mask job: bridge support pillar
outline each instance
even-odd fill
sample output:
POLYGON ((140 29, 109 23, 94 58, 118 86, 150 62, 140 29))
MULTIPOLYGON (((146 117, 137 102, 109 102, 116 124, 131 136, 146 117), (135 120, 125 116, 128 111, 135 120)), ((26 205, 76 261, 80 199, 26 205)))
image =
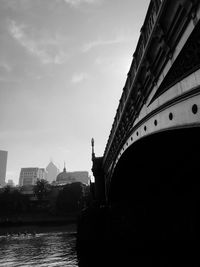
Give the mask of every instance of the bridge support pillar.
POLYGON ((105 181, 104 174, 102 166, 102 161, 103 157, 95 157, 95 155, 92 159, 93 163, 92 170, 95 180, 95 199, 99 204, 104 203, 105 203, 105 181))

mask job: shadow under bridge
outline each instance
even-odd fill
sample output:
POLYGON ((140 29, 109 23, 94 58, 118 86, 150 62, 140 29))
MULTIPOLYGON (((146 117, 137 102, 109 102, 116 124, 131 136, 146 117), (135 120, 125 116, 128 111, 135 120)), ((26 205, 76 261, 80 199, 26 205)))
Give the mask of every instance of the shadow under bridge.
POLYGON ((200 198, 200 188, 199 175, 200 169, 199 165, 200 131, 199 127, 185 128, 171 130, 153 134, 143 138, 134 143, 121 157, 116 166, 111 180, 109 192, 109 202, 112 207, 113 212, 123 220, 123 227, 125 227, 128 235, 141 241, 154 239, 165 240, 182 240, 195 239, 197 236, 199 222, 200 198))

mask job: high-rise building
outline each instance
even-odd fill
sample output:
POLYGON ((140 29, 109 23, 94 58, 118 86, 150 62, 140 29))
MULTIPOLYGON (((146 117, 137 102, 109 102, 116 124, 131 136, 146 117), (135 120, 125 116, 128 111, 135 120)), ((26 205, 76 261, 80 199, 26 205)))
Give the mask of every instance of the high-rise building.
POLYGON ((56 178, 60 171, 59 170, 53 162, 51 161, 46 168, 46 180, 51 183, 52 182, 56 180, 56 178))
POLYGON ((38 178, 39 179, 45 179, 45 170, 44 168, 40 168, 36 167, 37 168, 28 167, 30 168, 21 168, 21 170, 19 180, 19 185, 22 186, 31 185, 35 185, 38 178))
POLYGON ((6 173, 7 161, 7 156, 8 152, 6 151, 0 150, 0 187, 5 186, 6 182, 5 184, 6 173))

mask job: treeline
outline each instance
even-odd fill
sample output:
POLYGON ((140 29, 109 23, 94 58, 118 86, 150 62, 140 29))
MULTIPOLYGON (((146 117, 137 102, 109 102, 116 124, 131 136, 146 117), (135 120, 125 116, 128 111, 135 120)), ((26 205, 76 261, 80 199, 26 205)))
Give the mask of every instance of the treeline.
POLYGON ((28 211, 30 211, 31 202, 30 204, 29 197, 25 195, 24 195, 17 189, 13 189, 8 186, 4 188, 3 188, 0 193, 0 217, 4 215, 10 215, 27 212, 28 211))
POLYGON ((6 216, 8 217, 16 215, 44 213, 51 215, 58 216, 80 211, 86 205, 89 191, 89 187, 79 182, 63 185, 65 186, 55 186, 51 185, 45 180, 38 180, 36 184, 32 189, 32 193, 26 194, 23 187, 19 188, 12 188, 8 186, 4 188, 0 191, 0 218, 6 216))

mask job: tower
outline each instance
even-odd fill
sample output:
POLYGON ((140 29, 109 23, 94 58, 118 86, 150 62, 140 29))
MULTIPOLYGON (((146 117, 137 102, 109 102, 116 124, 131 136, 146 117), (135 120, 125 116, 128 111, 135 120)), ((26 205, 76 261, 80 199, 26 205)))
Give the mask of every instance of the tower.
POLYGON ((46 168, 46 180, 51 183, 52 182, 56 180, 56 178, 60 171, 59 170, 56 166, 51 160, 50 162, 46 168))
POLYGON ((6 171, 7 163, 7 156, 8 152, 6 151, 0 150, 0 188, 1 186, 5 186, 6 171))

